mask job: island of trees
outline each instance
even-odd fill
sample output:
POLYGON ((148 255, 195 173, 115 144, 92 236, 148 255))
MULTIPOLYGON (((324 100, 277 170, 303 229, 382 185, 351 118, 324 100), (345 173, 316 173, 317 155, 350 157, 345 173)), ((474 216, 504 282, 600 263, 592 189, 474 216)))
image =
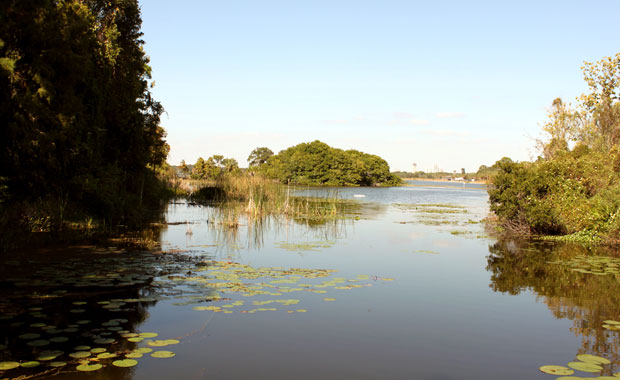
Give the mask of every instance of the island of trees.
POLYGON ((566 103, 559 98, 554 100, 547 119, 543 126, 544 137, 539 143, 542 154, 535 162, 514 162, 507 160, 498 163, 499 170, 493 179, 489 192, 491 209, 497 217, 500 228, 514 233, 563 236, 565 240, 588 241, 601 241, 612 244, 620 244, 620 53, 593 63, 586 62, 583 68, 584 75, 589 91, 578 98, 576 107, 566 103))

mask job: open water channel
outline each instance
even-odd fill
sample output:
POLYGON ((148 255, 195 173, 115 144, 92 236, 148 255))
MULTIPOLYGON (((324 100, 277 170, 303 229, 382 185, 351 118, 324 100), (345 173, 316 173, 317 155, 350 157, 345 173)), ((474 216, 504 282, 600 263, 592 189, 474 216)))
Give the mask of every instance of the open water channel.
MULTIPOLYGON (((359 200, 349 219, 307 224, 281 218, 252 221, 242 218, 238 229, 218 227, 216 209, 180 202, 169 205, 161 232, 161 251, 137 253, 111 247, 77 247, 3 258, 0 281, 0 378, 113 379, 478 379, 554 379, 559 377, 541 372, 538 367, 579 362, 576 355, 591 354, 610 360, 596 367, 576 365, 591 372, 573 370, 576 377, 610 376, 619 370, 620 264, 614 252, 572 245, 489 239, 480 220, 488 216, 487 193, 482 185, 409 182, 409 186, 393 188, 338 188, 340 197, 359 200)), ((322 195, 325 189, 306 189, 298 194, 322 195)))

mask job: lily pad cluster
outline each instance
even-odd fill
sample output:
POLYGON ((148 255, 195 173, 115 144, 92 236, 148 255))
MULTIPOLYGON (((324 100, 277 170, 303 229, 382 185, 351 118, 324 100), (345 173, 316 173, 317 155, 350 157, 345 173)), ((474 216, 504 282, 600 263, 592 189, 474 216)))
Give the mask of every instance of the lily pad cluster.
MULTIPOLYGON (((152 340, 159 334, 135 332, 135 325, 145 318, 145 309, 164 297, 159 287, 152 287, 150 283, 153 278, 161 273, 173 274, 188 271, 199 259, 167 255, 137 254, 132 256, 122 255, 82 260, 78 257, 70 262, 44 264, 35 260, 24 260, 3 279, 10 289, 0 302, 0 338, 3 343, 0 347, 0 378, 5 370, 20 376, 20 369, 30 376, 33 371, 46 371, 52 369, 75 371, 96 371, 108 366, 129 367, 137 364, 137 359, 153 352, 153 347, 158 348, 180 343, 177 339, 164 339, 152 340), (144 296, 142 289, 148 289, 149 296, 144 296), (29 268, 27 273, 19 273, 25 267, 29 268), (110 297, 114 293, 118 298, 110 297)), ((175 356, 168 351, 164 354, 150 355, 155 358, 175 356)))
POLYGON ((568 267, 571 271, 579 273, 601 276, 611 276, 620 277, 620 258, 605 256, 588 256, 580 255, 568 260, 562 260, 547 262, 550 264, 560 265, 568 267))
MULTIPOLYGON (((573 376, 576 371, 588 373, 600 373, 605 369, 604 366, 611 364, 611 361, 604 357, 588 354, 580 354, 576 356, 577 361, 569 362, 566 366, 554 365, 546 365, 539 367, 539 370, 544 373, 559 376, 561 376, 557 379, 585 379, 582 377, 573 376)), ((617 373, 612 376, 603 376, 595 377, 598 379, 616 379, 620 378, 620 373, 617 373)), ((594 377, 586 377, 591 379, 594 377)))
MULTIPOLYGON (((394 279, 365 275, 359 275, 354 278, 334 277, 335 270, 271 267, 255 268, 249 265, 232 262, 218 261, 205 261, 190 274, 184 275, 170 276, 154 283, 160 286, 165 286, 169 287, 182 284, 190 289, 194 289, 196 295, 188 296, 188 301, 175 303, 179 306, 209 303, 209 305, 194 306, 193 310, 230 314, 237 310, 241 313, 252 314, 259 312, 284 310, 289 313, 294 312, 304 312, 308 310, 296 308, 302 300, 289 297, 289 293, 320 294, 325 294, 329 291, 352 290, 372 286, 372 281, 390 281, 394 279), (248 301, 244 298, 259 296, 261 300, 248 301), (269 305, 269 307, 247 308, 251 306, 262 306, 269 305)), ((334 297, 324 297, 323 301, 336 301, 334 297)))

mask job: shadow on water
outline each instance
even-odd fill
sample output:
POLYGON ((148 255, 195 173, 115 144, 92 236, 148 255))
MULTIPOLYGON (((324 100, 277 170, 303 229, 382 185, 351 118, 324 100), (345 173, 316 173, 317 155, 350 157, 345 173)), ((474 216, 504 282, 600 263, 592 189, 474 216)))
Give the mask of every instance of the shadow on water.
POLYGON ((144 252, 128 252, 112 247, 104 249, 91 246, 82 246, 33 252, 5 258, 0 267, 0 351, 0 377, 27 379, 33 377, 82 378, 86 375, 75 368, 86 362, 90 368, 105 367, 99 374, 100 378, 131 379, 132 368, 118 368, 113 361, 129 357, 140 362, 140 355, 148 355, 152 349, 139 347, 158 334, 139 333, 139 326, 149 317, 148 310, 166 296, 167 289, 157 285, 154 279, 185 271, 198 259, 180 255, 144 252), (22 368, 12 368, 19 362, 22 368))
POLYGON ((494 291, 516 295, 525 291, 531 291, 540 297, 557 319, 567 319, 572 321, 571 332, 582 341, 574 354, 590 354, 604 356, 616 364, 605 366, 604 374, 608 375, 619 370, 617 363, 620 362, 620 330, 614 322, 620 320, 620 257, 613 250, 602 248, 595 249, 573 244, 563 244, 543 242, 528 243, 511 240, 497 242, 490 246, 486 269, 491 272, 491 287, 494 291))

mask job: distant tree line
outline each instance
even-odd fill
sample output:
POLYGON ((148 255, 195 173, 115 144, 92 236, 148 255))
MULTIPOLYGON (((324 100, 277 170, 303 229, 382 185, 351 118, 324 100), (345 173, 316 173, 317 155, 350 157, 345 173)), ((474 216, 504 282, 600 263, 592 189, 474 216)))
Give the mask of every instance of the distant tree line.
POLYGON ((0 202, 5 222, 13 212, 16 218, 29 217, 38 213, 62 221, 69 211, 125 223, 138 219, 147 208, 159 204, 162 187, 157 175, 166 158, 169 148, 164 139, 165 133, 159 124, 163 106, 152 97, 149 87, 151 71, 143 47, 140 10, 136 0, 7 0, 0 3, 0 202))

